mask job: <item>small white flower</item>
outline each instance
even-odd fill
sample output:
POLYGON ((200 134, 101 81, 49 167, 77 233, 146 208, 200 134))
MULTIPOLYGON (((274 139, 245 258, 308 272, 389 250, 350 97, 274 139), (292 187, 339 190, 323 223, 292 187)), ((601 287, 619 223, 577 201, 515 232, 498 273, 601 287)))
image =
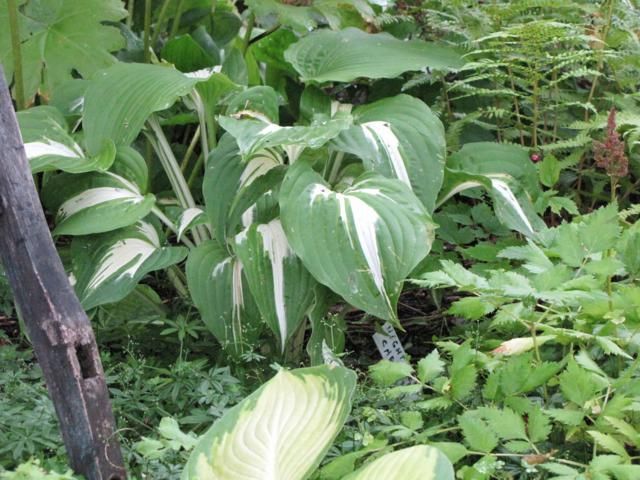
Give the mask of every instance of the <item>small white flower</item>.
POLYGON ((553 336, 537 336, 534 342, 534 337, 527 337, 515 338, 504 342, 492 351, 491 353, 495 355, 503 355, 508 356, 521 354, 533 348, 536 342, 540 345, 553 338, 553 336))

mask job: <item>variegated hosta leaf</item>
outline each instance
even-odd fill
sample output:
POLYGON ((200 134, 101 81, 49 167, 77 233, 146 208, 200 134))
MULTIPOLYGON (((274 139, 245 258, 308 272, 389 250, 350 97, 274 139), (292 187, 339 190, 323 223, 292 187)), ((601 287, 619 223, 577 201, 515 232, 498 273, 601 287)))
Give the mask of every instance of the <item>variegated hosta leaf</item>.
POLYGON ((197 225, 200 225, 206 222, 205 212, 202 209, 194 207, 195 208, 189 208, 183 211, 178 220, 177 229, 177 238, 179 242, 184 233, 197 225))
POLYGON ((318 30, 308 35, 287 49, 284 55, 286 60, 291 63, 301 76, 303 81, 325 82, 329 81, 350 82, 360 77, 377 78, 393 78, 406 71, 419 70, 427 67, 446 70, 460 68, 463 64, 461 56, 454 50, 447 46, 418 40, 400 40, 387 33, 370 34, 355 28, 347 28, 340 31, 318 30))
POLYGON ((356 125, 341 133, 333 142, 336 149, 353 154, 361 158, 366 168, 391 178, 397 178, 412 188, 431 214, 433 210, 438 193, 442 184, 446 150, 446 145, 443 125, 434 113, 420 100, 404 94, 378 101, 355 109, 353 114, 356 125))
POLYGON ((227 105, 226 114, 230 115, 242 112, 250 112, 267 121, 277 123, 279 122, 279 105, 277 92, 271 86, 254 86, 232 96, 225 102, 227 105))
POLYGON ((89 309, 102 304, 119 301, 132 291, 143 276, 152 271, 166 268, 183 260, 187 254, 187 249, 180 247, 163 247, 158 231, 151 223, 140 221, 134 225, 105 234, 79 237, 73 239, 71 251, 75 288, 84 308, 89 309))
POLYGON ((313 300, 313 293, 315 281, 303 264, 290 247, 279 219, 275 219, 266 224, 253 224, 237 236, 235 250, 244 265, 248 283, 263 318, 279 340, 281 351, 284 351, 285 343, 302 322, 313 300))
POLYGON ((85 235, 110 231, 130 225, 146 216, 151 210, 155 202, 155 197, 151 194, 143 195, 135 184, 111 172, 73 175, 65 173, 56 176, 46 183, 43 193, 43 200, 48 209, 55 212, 56 227, 53 232, 54 235, 85 235))
POLYGON ((72 173, 81 173, 95 171, 105 171, 112 165, 116 153, 114 144, 107 140, 100 151, 93 156, 87 157, 80 146, 69 133, 66 121, 60 112, 52 106, 39 106, 26 110, 20 111, 17 115, 24 143, 25 151, 32 173, 36 173, 45 171, 60 170, 72 173))
MULTIPOLYGON (((302 126, 282 126, 266 121, 266 118, 254 118, 220 117, 218 122, 228 133, 235 137, 242 155, 249 156, 265 148, 281 146, 286 147, 297 146, 296 153, 300 152, 304 147, 318 148, 337 136, 352 125, 352 118, 350 114, 345 112, 339 112, 331 118, 318 115, 310 125, 302 126)), ((291 162, 295 161, 296 157, 290 158, 291 162)))
POLYGON ((120 62, 100 72, 91 81, 85 94, 83 124, 87 147, 90 154, 96 154, 101 149, 105 139, 112 140, 117 146, 128 145, 136 138, 151 113, 169 108, 178 98, 189 93, 198 82, 208 80, 213 71, 196 72, 184 74, 170 67, 146 64, 126 63, 120 62))
POLYGON ((182 480, 302 480, 308 478, 318 466, 336 436, 340 431, 351 409, 351 401, 356 382, 356 376, 354 372, 343 367, 320 366, 289 371, 282 369, 270 380, 239 404, 230 410, 205 433, 192 453, 182 476, 182 480))
POLYGON ((207 241, 190 251, 186 267, 187 282, 192 299, 202 316, 204 323, 229 353, 238 354, 249 349, 259 331, 260 319, 253 299, 244 279, 243 266, 238 258, 230 256, 226 249, 214 241, 207 241))
POLYGON ((140 153, 130 146, 121 146, 117 148, 116 158, 110 170, 110 171, 134 184, 143 193, 148 192, 149 175, 147 163, 140 153))
POLYGON ((441 451, 434 447, 423 445, 418 445, 389 453, 368 464, 347 476, 343 480, 454 480, 455 476, 454 470, 450 461, 441 451))
POLYGON ((384 178, 374 173, 364 174, 350 187, 341 192, 332 191, 319 174, 301 161, 290 168, 281 187, 280 199, 281 217, 285 232, 293 249, 316 279, 333 290, 354 306, 380 318, 397 322, 396 304, 405 278, 430 250, 434 235, 434 224, 418 198, 400 180, 384 178))
POLYGON ((237 234, 237 228, 242 222, 247 226, 254 222, 252 207, 262 195, 276 186, 283 177, 283 160, 277 151, 270 149, 261 151, 257 153, 247 161, 243 161, 235 141, 231 135, 224 135, 216 148, 212 152, 208 161, 203 184, 203 192, 207 214, 215 231, 215 237, 223 245, 227 238, 237 234))

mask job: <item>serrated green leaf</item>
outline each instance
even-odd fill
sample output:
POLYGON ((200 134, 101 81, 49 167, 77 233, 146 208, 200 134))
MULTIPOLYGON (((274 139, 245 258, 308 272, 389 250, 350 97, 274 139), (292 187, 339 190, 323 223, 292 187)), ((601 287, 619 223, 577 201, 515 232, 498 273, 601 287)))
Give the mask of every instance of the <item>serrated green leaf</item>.
POLYGON ((598 431, 592 430, 588 430, 587 433, 593 438, 597 445, 606 450, 614 453, 624 458, 628 457, 626 450, 622 444, 611 435, 603 433, 598 431))
POLYGON ((560 388, 565 398, 581 407, 588 401, 595 397, 601 389, 597 383, 593 379, 592 374, 577 365, 575 360, 571 359, 568 364, 566 370, 559 376, 560 384, 560 388))
POLYGON ((461 401, 468 397, 474 390, 476 385, 477 371, 473 365, 468 365, 452 372, 451 377, 451 393, 454 399, 461 401))
POLYGON ((527 430, 529 438, 532 442, 542 442, 546 440, 551 432, 551 424, 547 415, 546 415, 539 406, 535 406, 528 412, 527 421, 527 430))
POLYGON ((434 349, 431 353, 419 361, 417 365, 417 375, 420 381, 427 384, 429 382, 438 376, 441 375, 444 370, 445 363, 440 358, 438 350, 434 349))
POLYGON ((496 435, 482 419, 480 415, 477 411, 468 411, 458 417, 458 423, 462 430, 465 440, 470 447, 474 450, 488 453, 492 451, 497 447, 499 440, 496 435))
POLYGON ((501 439, 506 440, 520 439, 527 440, 524 422, 519 414, 508 408, 501 409, 494 407, 480 407, 477 411, 487 422, 489 428, 495 432, 501 439))
POLYGON ((394 362, 384 359, 369 367, 369 375, 375 383, 381 386, 390 386, 394 384, 398 381, 407 377, 413 374, 414 370, 412 366, 405 362, 394 362))

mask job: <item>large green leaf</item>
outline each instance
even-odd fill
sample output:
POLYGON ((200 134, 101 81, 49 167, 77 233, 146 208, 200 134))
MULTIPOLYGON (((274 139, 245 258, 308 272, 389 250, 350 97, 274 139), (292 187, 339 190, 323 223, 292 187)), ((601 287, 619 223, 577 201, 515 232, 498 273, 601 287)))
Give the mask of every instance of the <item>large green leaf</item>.
POLYGON ((74 238, 71 251, 75 288, 84 308, 89 309, 101 304, 119 301, 132 291, 143 276, 152 271, 166 268, 183 260, 187 254, 187 249, 180 247, 163 247, 157 229, 150 223, 141 221, 132 226, 101 235, 86 236, 74 238))
POLYGON ((210 77, 210 72, 195 72, 191 74, 184 74, 170 67, 146 64, 120 63, 98 73, 91 81, 85 95, 83 123, 88 153, 97 153, 106 138, 112 140, 117 146, 130 144, 136 138, 150 114, 168 108, 180 97, 189 93, 199 81, 207 81, 210 77))
POLYGON ((235 250, 243 263, 248 283, 262 316, 279 340, 281 351, 284 351, 285 343, 302 322, 313 301, 313 297, 315 281, 303 264, 290 247, 279 219, 275 219, 266 224, 253 224, 237 236, 235 250))
POLYGON ((130 225, 146 216, 155 204, 155 197, 151 194, 143 195, 135 184, 111 172, 91 173, 74 175, 65 173, 57 175, 46 183, 42 193, 43 201, 48 210, 56 212, 56 229, 52 232, 56 235, 82 235, 106 232, 130 225))
POLYGON ((393 78, 407 71, 419 70, 427 67, 446 70, 459 68, 464 64, 460 55, 449 47, 420 40, 403 41, 386 33, 370 34, 355 28, 348 28, 341 31, 319 30, 308 35, 287 49, 284 57, 298 72, 304 81, 327 82, 331 81, 350 82, 360 77, 377 78, 393 78))
MULTIPOLYGON (((121 0, 30 0, 17 2, 24 5, 19 15, 22 56, 25 82, 25 95, 27 99, 33 97, 39 88, 44 95, 50 95, 52 89, 74 77, 75 72, 86 78, 98 70, 114 64, 117 60, 109 53, 124 47, 124 39, 116 27, 106 25, 102 22, 116 22, 125 17, 126 13, 121 0)), ((11 80, 13 63, 10 46, 10 32, 7 13, 8 9, 6 0, 0 0, 0 61, 4 66, 6 76, 11 80)))
POLYGON ((245 281, 241 262, 235 257, 230 255, 226 249, 214 241, 207 241, 190 251, 186 267, 187 281, 192 300, 201 313, 204 323, 229 353, 241 353, 250 347, 256 332, 259 319, 254 302, 245 281))
POLYGON ((93 157, 86 157, 80 145, 79 146, 68 132, 68 126, 63 116, 57 109, 47 106, 40 106, 21 111, 17 115, 24 144, 25 152, 28 159, 32 173, 38 173, 43 171, 60 170, 72 173, 81 173, 93 171, 106 171, 113 163, 116 153, 115 147, 112 142, 107 141, 100 153, 93 157))
POLYGON ((269 381, 218 420, 200 440, 190 457, 182 476, 182 480, 303 480, 309 477, 317 467, 336 436, 342 428, 351 408, 351 400, 356 384, 356 373, 342 367, 321 366, 290 371, 282 369, 269 381))
POLYGON ((455 475, 453 466, 447 457, 437 448, 424 445, 419 445, 389 453, 366 465, 352 474, 346 476, 343 480, 377 480, 381 479, 390 480, 455 480, 455 475))
POLYGON ((444 127, 435 114, 420 100, 407 95, 397 95, 358 108, 353 111, 354 120, 357 125, 343 132, 333 142, 337 149, 354 154, 362 159, 367 169, 375 171, 385 176, 399 179, 411 187, 430 212, 433 211, 438 193, 442 185, 446 150, 444 127))
POLYGON ((381 318, 397 322, 396 304, 405 278, 429 252, 434 237, 434 225, 420 201, 405 184, 395 179, 388 179, 374 173, 368 173, 357 179, 353 185, 342 192, 333 192, 320 175, 303 162, 298 162, 289 169, 281 188, 280 201, 282 223, 292 248, 316 279, 336 292, 353 305, 381 318))

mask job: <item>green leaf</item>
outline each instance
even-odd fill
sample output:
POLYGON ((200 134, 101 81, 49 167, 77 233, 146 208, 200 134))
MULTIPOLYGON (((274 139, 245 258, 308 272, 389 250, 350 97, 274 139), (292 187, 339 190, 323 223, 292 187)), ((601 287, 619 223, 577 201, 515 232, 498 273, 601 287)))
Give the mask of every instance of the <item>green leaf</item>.
POLYGON ((207 51, 189 34, 174 37, 167 42, 163 47, 161 52, 163 59, 174 64, 177 69, 183 72, 192 72, 219 64, 220 59, 213 54, 218 51, 207 51))
POLYGON ((243 266, 237 258, 229 255, 228 251, 214 241, 207 241, 190 251, 186 266, 187 281, 193 302, 200 312, 204 323, 228 352, 237 354, 250 349, 259 329, 259 315, 243 274, 243 266))
POLYGON ((571 359, 568 364, 566 370, 559 376, 560 388, 565 398, 581 407, 588 401, 594 398, 601 389, 592 377, 592 374, 577 365, 575 360, 571 359))
POLYGON ((190 457, 182 476, 182 480, 194 480, 208 478, 238 479, 243 478, 260 478, 266 480, 304 480, 316 469, 335 437, 340 432, 351 408, 351 401, 356 381, 355 373, 342 367, 321 366, 290 371, 283 370, 239 404, 230 410, 203 435, 190 457))
POLYGON ((95 75, 85 93, 83 123, 88 153, 93 154, 98 152, 105 139, 110 139, 118 146, 131 144, 138 135, 148 117, 154 112, 167 109, 180 97, 189 93, 198 82, 208 80, 210 73, 184 74, 170 67, 146 64, 119 63, 95 75))
POLYGON ((381 479, 392 480, 454 480, 455 476, 453 467, 450 461, 441 451, 434 447, 425 445, 418 445, 386 454, 349 475, 342 480, 377 480, 381 479))
POLYGON ((421 203, 406 186, 397 180, 387 179, 371 173, 362 176, 351 186, 341 193, 332 191, 320 175, 303 162, 296 162, 288 171, 282 186, 280 196, 281 217, 285 232, 294 251, 317 280, 342 296, 348 302, 380 318, 397 323, 396 304, 405 278, 429 252, 433 238, 433 223, 421 203))
MULTIPOLYGON (((39 89, 47 98, 55 88, 74 77, 75 71, 86 79, 97 71, 116 63, 116 59, 109 53, 124 47, 124 39, 116 27, 104 24, 107 22, 117 22, 128 15, 120 0, 32 0, 27 2, 19 1, 23 6, 19 18, 25 93, 26 100, 31 99, 39 89)), ((0 63, 4 64, 5 74, 11 83, 13 61, 11 53, 10 31, 7 13, 8 9, 6 0, 0 0, 0 63)), ((91 154, 98 153, 92 149, 91 154)))
POLYGON ((409 186, 432 214, 443 179, 446 150, 444 128, 436 115, 422 101, 407 95, 398 95, 356 108, 353 112, 355 126, 341 133, 333 142, 337 149, 361 157, 366 168, 391 178, 397 178, 409 186))
POLYGON ((451 374, 451 393, 454 399, 459 400, 463 400, 469 396, 473 391, 476 385, 477 371, 473 365, 467 365, 459 369, 454 370, 451 374))
POLYGON ((313 301, 315 281, 291 249, 288 242, 279 219, 275 219, 267 224, 253 224, 236 237, 235 250, 243 264, 247 281, 262 317, 277 337, 282 352, 284 352, 285 344, 304 319, 313 301))
POLYGON ((370 452, 378 450, 385 447, 387 443, 387 440, 375 439, 359 450, 342 455, 334 459, 319 470, 319 476, 320 480, 340 480, 344 478, 344 476, 354 471, 355 467, 355 462, 359 459, 369 454, 370 452))
POLYGON ((533 442, 541 442, 546 441, 550 434, 552 429, 551 423, 549 417, 544 413, 540 407, 536 405, 529 410, 527 417, 527 430, 529 439, 533 442))
POLYGON ((227 105, 226 113, 228 116, 244 112, 249 112, 263 114, 269 122, 279 123, 279 107, 278 96, 276 92, 272 87, 266 86, 256 86, 247 89, 234 95, 225 102, 227 105))
POLYGON ((431 353, 419 361, 417 365, 417 375, 420 381, 424 383, 427 383, 434 379, 443 373, 445 364, 440 358, 438 350, 434 349, 431 353))
POLYGON ((561 169, 561 166, 557 159, 554 155, 547 154, 539 165, 539 174, 540 182, 544 185, 548 187, 552 187, 558 182, 561 169))
POLYGON ((83 235, 110 231, 133 224, 147 215, 155 204, 155 198, 152 194, 143 195, 136 185, 121 177, 110 172, 104 173, 90 173, 74 175, 65 173, 59 174, 46 183, 42 193, 43 202, 50 211, 56 212, 56 227, 53 232, 54 235, 83 235))
POLYGON ((319 30, 308 35, 287 49, 284 57, 299 72, 303 82, 327 82, 331 81, 342 82, 350 82, 360 77, 377 78, 393 78, 406 71, 419 70, 427 67, 440 70, 448 70, 460 68, 463 63, 459 54, 447 46, 416 40, 402 41, 386 33, 370 34, 356 28, 348 28, 341 31, 319 30))
POLYGON ((384 359, 369 367, 369 375, 375 383, 381 386, 390 386, 403 379, 413 374, 414 370, 412 366, 405 362, 395 362, 384 359))
POLYGON ((71 173, 81 173, 95 171, 106 171, 113 163, 116 153, 116 149, 112 142, 106 141, 99 153, 92 157, 87 157, 81 148, 68 132, 68 126, 64 118, 57 109, 47 106, 39 106, 27 110, 19 111, 17 115, 24 144, 25 151, 32 173, 37 173, 45 171, 60 170, 71 173))
POLYGON ((527 440, 524 422, 519 414, 508 408, 499 409, 495 407, 482 407, 477 410, 482 417, 486 420, 489 426, 501 439, 506 440, 520 439, 527 440))
POLYGON ((550 416, 555 420, 564 425, 571 426, 577 426, 581 424, 584 417, 584 413, 579 410, 561 409, 546 409, 543 411, 550 416))
POLYGON ((160 236, 152 223, 141 221, 134 225, 105 234, 79 237, 74 238, 71 248, 72 268, 75 289, 85 310, 102 304, 116 302, 127 296, 147 273, 166 268, 183 260, 187 254, 187 250, 181 247, 163 247, 160 236))
POLYGON ((628 457, 625 447, 612 436, 598 431, 592 430, 586 431, 595 441, 597 445, 606 450, 614 453, 624 458, 628 457))
POLYGON ((477 411, 467 411, 458 417, 458 423, 462 430, 466 443, 474 450, 489 453, 497 447, 499 440, 496 435, 482 419, 480 415, 477 411))

